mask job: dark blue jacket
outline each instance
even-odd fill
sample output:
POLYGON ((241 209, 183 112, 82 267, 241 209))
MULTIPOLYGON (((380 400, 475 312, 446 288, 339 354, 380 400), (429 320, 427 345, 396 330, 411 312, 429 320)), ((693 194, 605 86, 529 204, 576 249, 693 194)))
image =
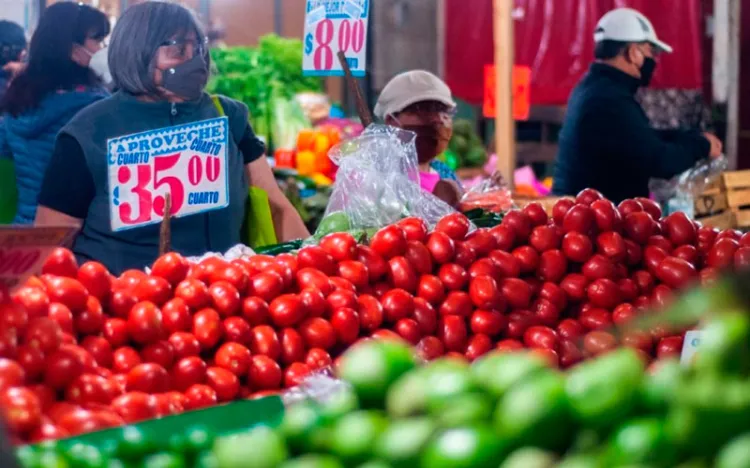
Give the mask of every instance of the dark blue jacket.
POLYGON ((615 203, 627 198, 649 196, 648 183, 650 178, 668 179, 690 168, 699 160, 709 156, 710 144, 700 133, 693 131, 658 131, 651 128, 649 120, 634 96, 639 86, 639 80, 606 64, 594 63, 573 91, 569 100, 565 120, 560 134, 554 179, 553 192, 558 195, 574 195, 584 188, 595 188, 615 203))
POLYGON ((46 168, 53 150, 56 137, 61 128, 70 121, 76 113, 90 104, 107 96, 106 92, 99 89, 51 93, 44 98, 38 107, 16 117, 6 114, 0 120, 0 157, 11 157, 14 162, 18 195, 18 205, 14 223, 23 224, 33 223, 36 214, 37 200, 46 168))

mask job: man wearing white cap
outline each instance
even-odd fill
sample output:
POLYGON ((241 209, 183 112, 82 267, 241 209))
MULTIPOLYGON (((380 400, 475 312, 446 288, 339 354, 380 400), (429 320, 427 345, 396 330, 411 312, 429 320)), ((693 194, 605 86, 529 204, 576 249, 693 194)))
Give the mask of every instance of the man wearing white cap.
POLYGON ((436 159, 447 147, 452 135, 453 125, 452 119, 455 113, 456 106, 449 88, 441 79, 429 72, 421 70, 414 70, 399 74, 388 82, 381 93, 374 109, 375 115, 389 125, 399 127, 416 133, 416 145, 422 188, 434 194, 451 205, 457 205, 460 195, 459 183, 455 174, 447 165, 436 159))
POLYGON ((720 156, 722 149, 721 143, 714 135, 692 131, 658 131, 652 128, 646 115, 634 97, 638 88, 648 86, 657 64, 656 58, 661 52, 672 53, 672 48, 658 38, 650 21, 638 11, 626 7, 607 12, 600 20, 595 29, 595 61, 571 94, 564 123, 560 135, 553 190, 557 195, 573 195, 585 188, 596 188, 615 203, 627 198, 648 196, 648 182, 650 178, 668 179, 690 168, 700 159, 720 156))

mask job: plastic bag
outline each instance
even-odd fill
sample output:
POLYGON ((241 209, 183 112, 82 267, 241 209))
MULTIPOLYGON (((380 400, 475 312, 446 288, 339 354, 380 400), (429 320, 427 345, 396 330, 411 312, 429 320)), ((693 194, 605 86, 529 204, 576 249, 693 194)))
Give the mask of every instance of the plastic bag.
POLYGON ((716 177, 728 169, 728 159, 723 155, 717 158, 708 159, 699 161, 694 167, 668 180, 658 179, 650 179, 649 184, 649 189, 654 199, 664 207, 667 214, 678 211, 684 211, 689 217, 694 217, 694 201, 716 177))
POLYGON ((444 216, 455 211, 449 205, 421 189, 420 185, 414 133, 389 126, 371 125, 358 137, 338 144, 329 151, 329 157, 339 168, 324 218, 316 233, 316 237, 340 230, 368 230, 382 227, 396 222, 405 217, 414 216, 422 218, 431 228, 444 216))
POLYGON ((503 213, 513 208, 512 193, 498 170, 489 177, 475 185, 463 195, 459 207, 462 212, 466 212, 477 209, 499 213, 503 213))

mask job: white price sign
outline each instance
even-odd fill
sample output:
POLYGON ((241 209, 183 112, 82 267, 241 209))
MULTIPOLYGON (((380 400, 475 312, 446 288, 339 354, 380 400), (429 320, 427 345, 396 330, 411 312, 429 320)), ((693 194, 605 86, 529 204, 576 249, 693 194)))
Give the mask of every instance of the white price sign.
POLYGON ((28 277, 41 271, 44 262, 53 249, 60 246, 67 246, 72 240, 78 228, 72 227, 48 227, 0 226, 0 281, 11 290, 22 284, 28 277))
POLYGON ((343 76, 344 73, 337 56, 339 51, 343 51, 353 75, 359 77, 364 76, 366 63, 367 31, 369 16, 370 0, 307 0, 304 33, 303 58, 303 74, 310 76, 343 76))
POLYGON ((700 344, 702 331, 692 330, 686 333, 684 338, 682 351, 681 352, 680 361, 682 365, 690 365, 694 358, 700 344))

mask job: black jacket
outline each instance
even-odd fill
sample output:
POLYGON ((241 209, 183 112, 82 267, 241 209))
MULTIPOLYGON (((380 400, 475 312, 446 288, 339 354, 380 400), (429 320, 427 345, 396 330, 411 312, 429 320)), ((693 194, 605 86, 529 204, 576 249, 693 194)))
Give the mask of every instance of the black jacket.
POLYGON ((569 100, 566 116, 560 135, 554 179, 553 193, 557 195, 574 195, 584 188, 595 188, 616 204, 626 198, 648 196, 648 182, 650 178, 668 179, 692 167, 698 160, 708 157, 711 143, 699 133, 692 131, 658 131, 652 128, 646 115, 634 97, 639 85, 639 80, 613 67, 595 62, 573 91, 569 100))

